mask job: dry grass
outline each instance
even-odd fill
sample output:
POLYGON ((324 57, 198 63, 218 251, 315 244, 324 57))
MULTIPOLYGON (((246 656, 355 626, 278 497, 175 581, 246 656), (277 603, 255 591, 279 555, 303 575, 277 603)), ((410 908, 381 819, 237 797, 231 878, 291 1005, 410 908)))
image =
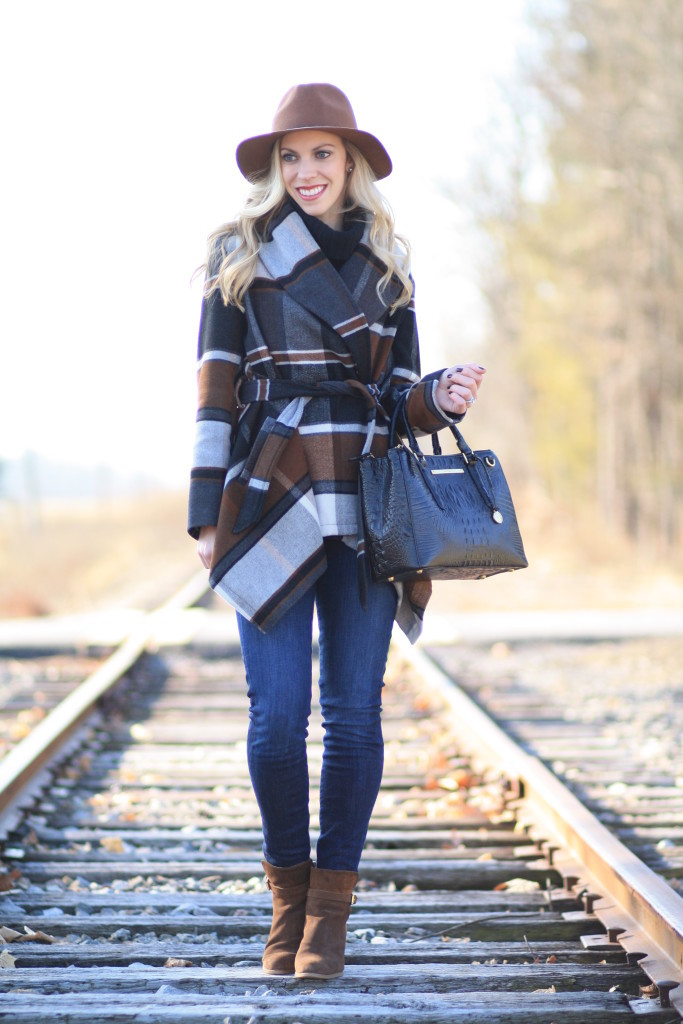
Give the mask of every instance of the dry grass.
MULTIPOLYGON (((43 507, 39 521, 31 523, 19 509, 0 505, 0 617, 74 612, 116 606, 153 608, 200 568, 193 543, 185 532, 186 495, 180 492, 100 502, 54 503, 43 507)), ((642 552, 638 553, 611 531, 597 528, 592 513, 566 515, 536 499, 516 499, 530 568, 478 582, 437 583, 431 607, 443 612, 463 610, 521 610, 602 607, 683 607, 683 572, 642 552)))
POLYGON ((182 492, 97 502, 47 503, 31 521, 17 508, 2 508, 0 516, 0 615, 5 617, 81 611, 118 605, 147 608, 155 606, 199 568, 194 544, 185 532, 186 496, 182 492))

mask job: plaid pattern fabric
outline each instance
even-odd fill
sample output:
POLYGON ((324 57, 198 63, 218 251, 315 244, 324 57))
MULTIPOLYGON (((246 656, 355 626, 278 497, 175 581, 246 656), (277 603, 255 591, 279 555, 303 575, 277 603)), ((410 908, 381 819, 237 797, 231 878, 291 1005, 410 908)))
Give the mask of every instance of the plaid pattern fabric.
MULTIPOLYGON (((202 525, 215 525, 218 531, 209 581, 213 589, 263 630, 274 624, 325 569, 323 536, 355 538, 357 531, 357 459, 365 445, 375 454, 386 452, 389 417, 399 392, 411 388, 406 410, 412 426, 430 433, 454 421, 443 414, 433 400, 439 371, 420 380, 420 363, 413 302, 391 313, 389 308, 398 293, 398 283, 391 283, 380 301, 375 288, 385 269, 368 246, 369 225, 352 255, 338 272, 320 249, 297 212, 286 208, 260 252, 255 279, 247 292, 245 316, 224 303, 218 291, 203 300, 199 336, 198 369, 198 408, 187 529, 196 538, 202 525), (320 382, 341 382, 345 394, 302 395, 320 382), (271 381, 291 382, 295 397, 272 398, 271 381), (365 385, 375 384, 381 409, 373 431, 374 404, 365 385), (249 403, 240 404, 240 385, 249 381, 249 403)), ((417 637, 432 585, 427 581, 403 585, 397 621, 412 640, 417 637)))

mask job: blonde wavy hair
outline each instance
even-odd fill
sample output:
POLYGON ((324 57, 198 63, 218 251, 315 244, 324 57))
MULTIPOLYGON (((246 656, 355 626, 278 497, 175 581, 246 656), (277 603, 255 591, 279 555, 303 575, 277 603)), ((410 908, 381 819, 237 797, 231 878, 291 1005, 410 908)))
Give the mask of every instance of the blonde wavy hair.
MULTIPOLYGON (((280 140, 274 146, 269 169, 253 182, 243 208, 234 220, 223 225, 209 236, 206 263, 198 270, 206 273, 205 296, 220 289, 225 305, 234 304, 244 312, 244 297, 255 275, 260 247, 268 237, 270 224, 281 208, 287 194, 280 166, 280 140)), ((376 187, 374 175, 368 162, 355 145, 343 139, 348 154, 354 168, 348 177, 344 211, 369 214, 371 226, 368 242, 373 253, 387 268, 376 287, 380 299, 393 277, 401 283, 401 291, 391 306, 391 311, 408 304, 412 296, 413 288, 409 270, 410 248, 407 240, 394 232, 394 218, 389 204, 376 187)))

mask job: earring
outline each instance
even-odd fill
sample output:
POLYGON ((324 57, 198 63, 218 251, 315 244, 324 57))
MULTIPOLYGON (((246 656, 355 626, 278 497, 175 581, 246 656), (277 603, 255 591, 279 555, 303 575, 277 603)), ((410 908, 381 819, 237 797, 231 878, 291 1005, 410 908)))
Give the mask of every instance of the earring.
POLYGON ((347 173, 351 173, 353 169, 353 165, 351 165, 347 167, 347 173))

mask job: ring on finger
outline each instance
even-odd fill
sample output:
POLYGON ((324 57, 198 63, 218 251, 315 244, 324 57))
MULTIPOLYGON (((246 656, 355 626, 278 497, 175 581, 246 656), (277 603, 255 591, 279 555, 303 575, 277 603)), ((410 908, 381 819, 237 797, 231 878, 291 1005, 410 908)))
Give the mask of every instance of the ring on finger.
POLYGON ((476 400, 476 398, 475 397, 471 397, 467 400, 466 404, 468 405, 472 405, 476 400))

